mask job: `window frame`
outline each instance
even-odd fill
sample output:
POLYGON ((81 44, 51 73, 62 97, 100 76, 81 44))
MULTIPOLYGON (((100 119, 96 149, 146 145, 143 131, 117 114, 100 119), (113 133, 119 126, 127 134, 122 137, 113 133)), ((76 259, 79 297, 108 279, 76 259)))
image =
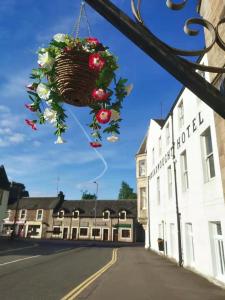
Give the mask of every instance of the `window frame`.
POLYGON ((173 195, 173 184, 172 171, 172 167, 170 164, 167 168, 167 175, 168 191, 168 198, 171 199, 173 195))
POLYGON ((20 209, 19 219, 21 220, 25 220, 27 215, 27 210, 25 209, 20 209), (25 211, 23 219, 22 216, 22 212, 25 211))
POLYGON ((43 209, 37 209, 36 216, 36 221, 42 221, 43 219, 43 209), (41 211, 41 218, 38 218, 38 212, 41 211))
POLYGON ((168 122, 165 128, 166 128, 166 145, 168 146, 169 145, 171 140, 170 129, 169 123, 168 122))
POLYGON ((213 148, 211 130, 209 126, 201 135, 203 151, 203 162, 204 178, 205 182, 208 182, 212 180, 216 177, 215 163, 214 154, 213 148), (208 141, 207 143, 207 138, 210 138, 210 142, 211 152, 209 153, 207 153, 207 147, 208 141), (211 165, 210 162, 212 158, 213 165, 213 169, 211 169, 211 165), (213 172, 213 177, 212 175, 213 172))
POLYGON ((146 210, 147 208, 147 191, 146 187, 140 187, 139 191, 140 195, 140 209, 142 210, 146 210), (145 198, 143 201, 142 194, 142 190, 145 190, 145 198))
POLYGON ((73 219, 79 219, 80 215, 80 214, 79 210, 74 210, 73 213, 73 219), (75 217, 75 213, 77 213, 77 217, 75 217))
POLYGON ((91 237, 94 238, 100 238, 101 240, 101 235, 102 237, 101 232, 101 227, 92 227, 91 230, 91 237), (99 235, 93 235, 93 230, 99 230, 99 235))
POLYGON ((187 153, 185 149, 180 155, 181 170, 182 182, 182 186, 183 192, 186 192, 189 188, 189 183, 188 168, 187 157, 187 153))
POLYGON ((57 218, 60 219, 64 219, 65 212, 63 211, 65 210, 60 210, 58 213, 58 214, 57 218), (61 218, 60 213, 64 214, 63 215, 61 218))
POLYGON ((178 117, 178 125, 180 129, 184 126, 184 105, 183 100, 182 98, 178 105, 177 109, 178 117))
POLYGON ((138 164, 139 170, 139 177, 145 177, 146 175, 146 159, 143 159, 139 160, 138 164))
POLYGON ((79 237, 88 237, 89 233, 89 227, 80 227, 79 230, 79 237), (86 235, 82 235, 81 232, 82 229, 86 229, 87 230, 87 234, 86 235))
POLYGON ((105 210, 104 212, 103 210, 103 220, 110 220, 110 211, 109 210, 105 210), (106 217, 105 219, 105 213, 109 214, 108 215, 107 219, 106 217))
POLYGON ((127 212, 124 210, 123 210, 119 212, 119 220, 124 221, 126 221, 127 217, 127 212), (125 218, 121 218, 121 214, 125 214, 125 218))
POLYGON ((131 228, 122 228, 121 231, 121 239, 131 239, 132 237, 131 232, 131 228), (129 232, 129 237, 123 237, 123 232, 125 231, 129 232))

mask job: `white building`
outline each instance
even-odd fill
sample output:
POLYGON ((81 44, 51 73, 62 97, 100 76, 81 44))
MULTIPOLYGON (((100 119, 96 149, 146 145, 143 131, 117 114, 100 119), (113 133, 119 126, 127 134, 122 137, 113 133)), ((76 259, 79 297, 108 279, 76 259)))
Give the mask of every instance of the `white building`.
POLYGON ((5 166, 0 166, 0 235, 2 232, 3 224, 3 220, 6 218, 7 214, 7 209, 9 193, 10 184, 7 177, 4 167, 5 166))
MULTIPOLYGON (((150 207, 148 217, 150 224, 150 248, 175 260, 181 265, 192 269, 208 278, 225 283, 225 202, 222 178, 224 177, 221 161, 221 149, 217 149, 221 143, 216 131, 218 126, 214 112, 191 92, 183 87, 165 120, 151 120, 148 132, 147 143, 147 171, 149 192, 148 197, 148 207, 150 207)), ((225 132, 224 122, 220 124, 225 132)))

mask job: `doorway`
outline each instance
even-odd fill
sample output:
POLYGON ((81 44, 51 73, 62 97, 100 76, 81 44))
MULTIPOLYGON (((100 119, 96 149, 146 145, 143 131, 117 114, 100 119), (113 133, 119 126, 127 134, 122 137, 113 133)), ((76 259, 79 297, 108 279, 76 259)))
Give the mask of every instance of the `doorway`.
POLYGON ((63 230, 63 239, 67 239, 68 235, 68 227, 64 227, 63 230))
POLYGON ((77 228, 72 228, 72 240, 76 240, 77 238, 77 228))
POLYGON ((103 230, 103 241, 108 241, 109 239, 109 229, 105 228, 103 230))
POLYGON ((118 229, 113 229, 113 241, 116 242, 118 241, 118 229))

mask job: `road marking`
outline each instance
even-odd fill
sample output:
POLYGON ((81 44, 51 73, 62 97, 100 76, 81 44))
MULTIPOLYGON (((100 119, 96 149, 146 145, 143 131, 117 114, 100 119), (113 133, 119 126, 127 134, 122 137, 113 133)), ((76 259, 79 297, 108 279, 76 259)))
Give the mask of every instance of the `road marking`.
POLYGON ((72 300, 74 299, 85 289, 93 282, 105 272, 117 261, 117 255, 118 249, 114 249, 112 253, 112 258, 110 262, 108 263, 98 271, 92 275, 76 287, 61 299, 62 300, 72 300))
POLYGON ((25 257, 27 258, 18 259, 13 261, 7 262, 0 264, 0 266, 2 266, 10 264, 21 261, 30 259, 35 258, 40 256, 42 255, 34 255, 36 256, 25 257))
POLYGON ((7 250, 0 251, 0 254, 2 254, 14 251, 22 250, 36 247, 39 245, 37 244, 34 245, 20 248, 9 249, 7 250))
POLYGON ((63 249, 57 250, 53 253, 58 253, 63 252, 67 250, 72 250, 70 249, 75 250, 71 248, 65 248, 63 249))

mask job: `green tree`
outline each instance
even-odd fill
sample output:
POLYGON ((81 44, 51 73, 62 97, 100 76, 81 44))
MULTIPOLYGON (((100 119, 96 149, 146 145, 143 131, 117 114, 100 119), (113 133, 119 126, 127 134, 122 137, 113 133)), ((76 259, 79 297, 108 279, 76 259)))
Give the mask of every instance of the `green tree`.
POLYGON ((133 192, 133 188, 130 187, 126 182, 122 181, 121 186, 118 197, 118 200, 129 199, 137 199, 137 194, 133 192))
POLYGON ((86 190, 87 191, 83 191, 82 195, 81 200, 93 200, 97 199, 96 194, 92 194, 90 193, 86 190))

